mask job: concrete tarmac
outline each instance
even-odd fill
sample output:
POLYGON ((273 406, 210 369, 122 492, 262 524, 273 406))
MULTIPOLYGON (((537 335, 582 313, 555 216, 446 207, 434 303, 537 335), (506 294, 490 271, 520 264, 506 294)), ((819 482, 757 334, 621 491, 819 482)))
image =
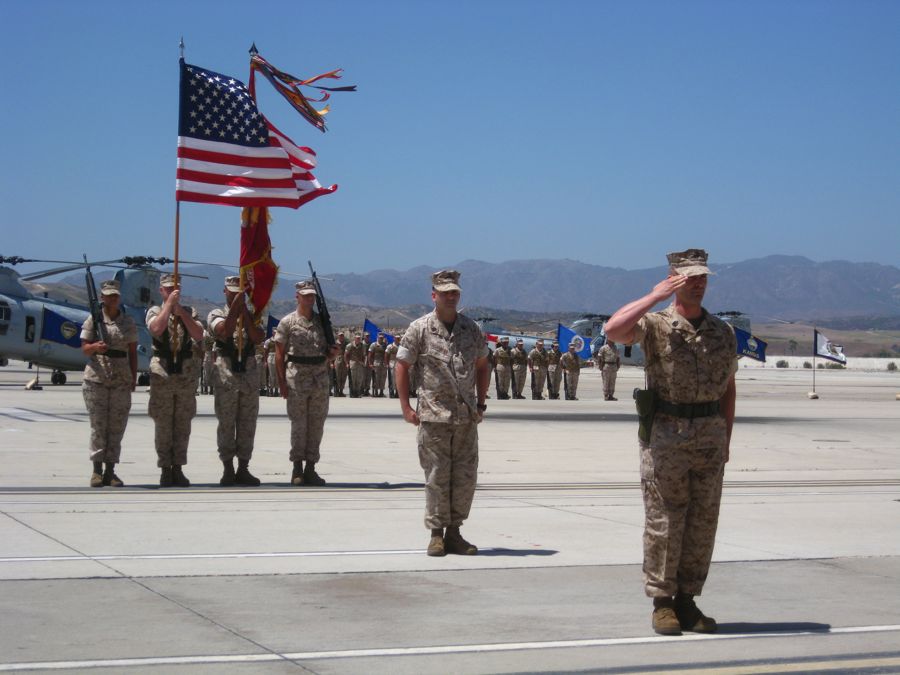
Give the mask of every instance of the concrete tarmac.
POLYGON ((413 673, 642 672, 900 672, 900 426, 900 374, 817 371, 818 400, 808 400, 811 372, 745 368, 738 372, 738 409, 714 561, 700 604, 722 627, 716 636, 659 637, 650 630, 650 601, 643 595, 640 570, 643 517, 632 389, 642 383, 642 370, 622 368, 615 403, 602 401, 599 373, 583 370, 577 401, 500 401, 492 397, 480 434, 479 489, 463 534, 481 548, 478 556, 425 556, 424 499, 413 428, 402 421, 396 400, 332 398, 319 468, 327 487, 290 487, 289 426, 282 399, 262 398, 252 470, 264 482, 260 488, 220 488, 212 396, 200 396, 185 472, 194 483, 190 489, 160 489, 145 389, 136 391, 118 472, 127 488, 89 488, 88 425, 77 374, 65 385, 32 392, 21 388, 34 374, 15 362, 0 372, 0 672, 4 671, 413 673))

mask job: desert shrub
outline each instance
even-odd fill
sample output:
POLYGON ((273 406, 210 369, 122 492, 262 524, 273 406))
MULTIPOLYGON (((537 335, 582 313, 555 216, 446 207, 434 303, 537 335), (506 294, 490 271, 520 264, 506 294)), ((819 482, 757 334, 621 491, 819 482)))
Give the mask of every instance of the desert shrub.
POLYGON ((777 369, 778 368, 788 368, 789 364, 787 360, 782 359, 782 360, 777 361, 775 365, 777 369))
POLYGON ((887 369, 890 373, 891 372, 897 371, 897 367, 896 363, 892 362, 891 362, 887 364, 887 369))
POLYGON ((808 361, 805 361, 803 364, 803 368, 807 369, 811 369, 812 368, 812 364, 808 361))
POLYGON ((829 362, 825 364, 825 368, 830 369, 837 369, 841 370, 846 368, 843 364, 835 362, 830 362, 829 360, 829 362))

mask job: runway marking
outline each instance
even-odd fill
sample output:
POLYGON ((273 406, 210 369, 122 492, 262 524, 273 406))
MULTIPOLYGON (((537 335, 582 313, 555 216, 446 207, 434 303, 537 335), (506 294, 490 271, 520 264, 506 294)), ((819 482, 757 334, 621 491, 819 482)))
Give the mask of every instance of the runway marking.
MULTIPOLYGON (((94 556, 88 555, 20 557, 10 557, 0 558, 0 563, 68 562, 73 561, 164 560, 228 559, 275 558, 290 558, 346 556, 403 555, 422 554, 424 549, 412 550, 381 550, 359 551, 321 551, 299 552, 243 553, 183 554, 99 555, 94 556)), ((480 549, 485 552, 495 550, 490 548, 480 549)))
MULTIPOLYGON (((626 638, 608 638, 536 642, 502 643, 396 648, 384 648, 306 652, 136 658, 8 663, 0 664, 0 672, 32 670, 57 670, 114 667, 139 667, 204 664, 226 664, 337 659, 406 656, 418 656, 597 647, 610 647, 643 644, 667 645, 685 641, 725 640, 800 637, 814 635, 832 635, 889 632, 900 631, 900 625, 884 625, 837 628, 817 630, 703 635, 693 634, 676 637, 647 636, 626 638)), ((872 666, 900 664, 900 658, 891 656, 857 660, 850 662, 837 659, 833 661, 822 660, 815 670, 826 669, 832 664, 846 668, 849 663, 863 663, 872 666)), ((719 671, 713 669, 721 666, 710 667, 707 672, 761 672, 767 664, 758 664, 748 671, 729 668, 719 671)), ((771 670, 785 672, 792 666, 791 662, 772 664, 771 670)), ((798 670, 809 672, 809 662, 797 662, 798 670)))
POLYGON ((70 417, 26 409, 24 408, 4 407, 0 409, 0 415, 23 421, 32 422, 64 422, 81 421, 70 417))

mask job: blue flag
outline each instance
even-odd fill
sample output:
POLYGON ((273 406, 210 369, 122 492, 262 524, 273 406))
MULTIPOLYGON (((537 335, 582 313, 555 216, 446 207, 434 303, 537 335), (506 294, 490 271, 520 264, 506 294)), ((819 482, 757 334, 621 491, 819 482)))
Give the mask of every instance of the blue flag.
POLYGON ((733 327, 737 342, 737 354, 745 356, 762 362, 766 362, 765 351, 767 347, 766 342, 737 327, 733 327))
POLYGON ((280 321, 270 314, 269 313, 267 322, 266 333, 266 338, 268 339, 272 337, 280 321))
POLYGON ((81 347, 80 334, 82 325, 50 310, 45 306, 43 309, 43 314, 41 332, 41 339, 77 348, 81 347))
POLYGON ((558 323, 557 339, 561 353, 567 351, 570 343, 574 343, 576 354, 582 359, 586 360, 591 358, 591 348, 590 341, 581 336, 572 330, 558 323))
POLYGON ((390 344, 394 342, 394 337, 387 332, 383 331, 375 324, 366 318, 364 322, 363 330, 368 333, 373 343, 377 339, 377 335, 381 333, 385 336, 387 343, 390 344))

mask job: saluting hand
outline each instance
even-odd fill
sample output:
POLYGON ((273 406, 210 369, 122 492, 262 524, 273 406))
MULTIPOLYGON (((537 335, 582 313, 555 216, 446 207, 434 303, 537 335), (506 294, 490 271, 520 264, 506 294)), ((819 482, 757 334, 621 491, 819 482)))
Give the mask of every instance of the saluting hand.
POLYGON ((677 290, 681 288, 687 283, 688 277, 683 275, 676 274, 669 276, 654 287, 652 294, 660 300, 665 300, 674 294, 677 290))

